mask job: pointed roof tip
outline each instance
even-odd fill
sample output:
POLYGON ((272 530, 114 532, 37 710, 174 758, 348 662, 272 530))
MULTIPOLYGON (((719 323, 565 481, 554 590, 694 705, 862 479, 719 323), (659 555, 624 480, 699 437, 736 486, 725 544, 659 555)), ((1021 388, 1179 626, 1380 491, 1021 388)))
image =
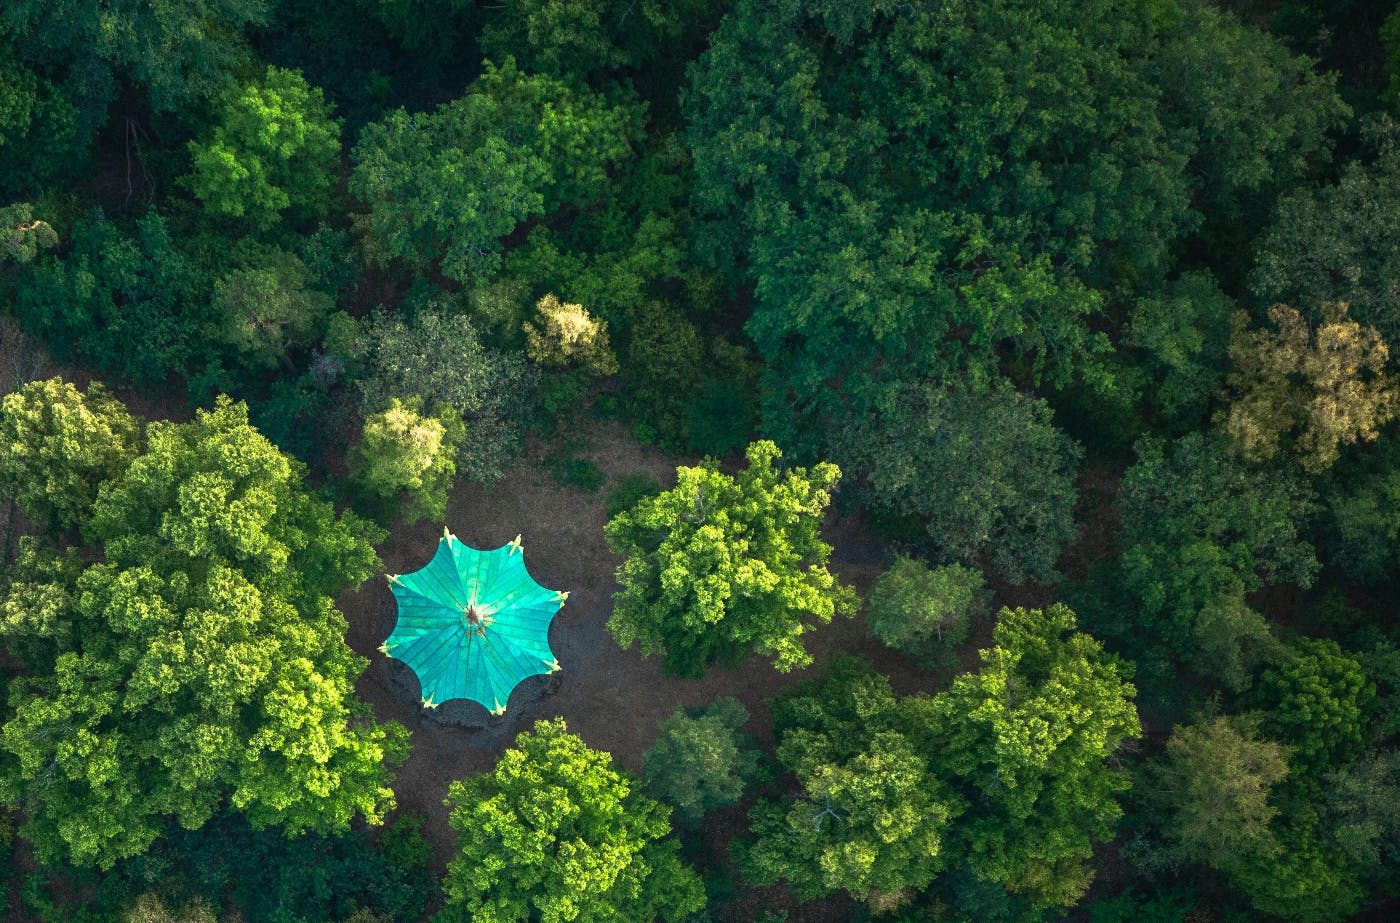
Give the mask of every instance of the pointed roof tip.
POLYGON ((488 709, 489 713, 498 717, 504 714, 506 710, 506 707, 500 703, 499 699, 493 698, 495 708, 491 709, 488 709))
POLYGON ((441 703, 434 702, 431 694, 422 700, 422 706, 427 709, 437 709, 441 703))
POLYGON ((557 657, 554 657, 549 660, 541 661, 549 668, 547 673, 551 675, 560 671, 562 668, 557 659, 557 657))
POLYGON ((522 543, 522 535, 518 534, 507 546, 510 549, 507 556, 511 556, 518 552, 523 552, 522 543))
POLYGON ((386 641, 379 646, 377 650, 389 657, 391 651, 399 645, 395 644, 391 645, 386 641))
POLYGON ((386 572, 385 576, 388 583, 392 584, 401 585, 399 578, 402 575, 387 574, 386 572))
POLYGON ((552 600, 552 601, 559 602, 561 606, 569 599, 569 591, 556 591, 556 593, 552 600))

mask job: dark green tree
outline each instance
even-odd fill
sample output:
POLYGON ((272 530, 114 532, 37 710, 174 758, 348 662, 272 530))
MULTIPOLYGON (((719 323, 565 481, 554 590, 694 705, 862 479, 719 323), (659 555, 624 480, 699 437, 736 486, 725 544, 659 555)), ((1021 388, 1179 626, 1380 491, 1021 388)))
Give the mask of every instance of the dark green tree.
POLYGON ((327 337, 327 346, 350 362, 363 413, 367 416, 384 412, 395 398, 404 402, 418 400, 431 412, 444 407, 460 415, 466 431, 458 446, 455 463, 458 475, 469 480, 493 481, 501 475, 504 466, 518 450, 535 379, 521 356, 484 346, 472 321, 437 293, 413 304, 414 311, 391 313, 380 310, 358 325, 344 314, 334 323, 340 331, 327 337))
POLYGON ((1396 126, 1385 117, 1371 124, 1367 137, 1377 150, 1371 163, 1355 161, 1347 165, 1334 185, 1294 190, 1279 200, 1269 227, 1258 244, 1256 264, 1248 284, 1261 305, 1283 302, 1306 312, 1311 323, 1320 323, 1322 305, 1332 302, 1347 302, 1352 319, 1377 329, 1385 342, 1400 342, 1400 302, 1392 283, 1400 271, 1400 159, 1396 126))
POLYGON ((760 886, 786 880, 800 899, 809 900, 841 889, 881 910, 897 906, 930 884, 948 860, 951 820, 961 807, 944 781, 931 771, 926 748, 929 700, 919 697, 897 700, 887 681, 862 660, 847 657, 834 662, 822 679, 805 681, 772 703, 779 762, 795 776, 802 789, 793 799, 759 801, 750 815, 756 841, 740 855, 745 878, 760 886))
POLYGON ((0 20, 25 58, 78 72, 92 93, 110 86, 115 75, 129 77, 148 88, 152 105, 158 110, 171 110, 193 98, 208 97, 224 87, 233 69, 248 58, 241 30, 267 21, 268 0, 117 0, 111 3, 94 0, 13 0, 0 9, 0 20))
POLYGON ((1198 649, 1199 618, 1206 607, 1216 607, 1216 616, 1239 616, 1213 625, 1215 656, 1226 662, 1237 656, 1228 632, 1220 633, 1229 624, 1236 624, 1240 644, 1259 633, 1243 611, 1244 595, 1270 583, 1291 582, 1308 586, 1319 567, 1312 547, 1304 537, 1303 526, 1315 508, 1310 489, 1287 469, 1265 471, 1245 466, 1231 455, 1221 434, 1192 433, 1169 445, 1157 439, 1144 439, 1137 445, 1138 461, 1125 473, 1116 503, 1122 518, 1120 575, 1139 608, 1138 623, 1182 661, 1192 663, 1198 649))
POLYGON ((586 203, 607 181, 607 168, 630 154, 636 113, 625 105, 611 105, 599 94, 577 91, 545 75, 525 75, 507 58, 499 67, 489 64, 467 94, 428 113, 409 114, 401 109, 364 129, 352 155, 351 192, 369 209, 363 227, 371 256, 402 259, 418 267, 440 260, 443 274, 460 281, 484 281, 500 266, 499 241, 525 219, 546 214, 564 205, 586 203))
POLYGON ((737 699, 723 696, 702 709, 689 711, 679 707, 661 726, 660 736, 644 756, 644 775, 649 788, 656 797, 675 808, 678 821, 690 827, 697 826, 707 812, 738 803, 757 769, 758 753, 752 741, 739 730, 749 719, 749 713, 737 699))
POLYGON ((163 385, 171 375, 186 374, 207 356, 202 332, 212 323, 204 277, 197 265, 177 247, 163 218, 153 209, 135 223, 134 234, 128 234, 98 210, 75 224, 71 249, 63 259, 48 260, 36 265, 17 291, 16 314, 29 332, 43 339, 58 359, 81 358, 102 370, 144 385, 163 385))
POLYGON ((948 650, 966 640, 973 619, 990 613, 992 593, 985 588, 982 574, 959 563, 931 569, 919 559, 901 556, 875 582, 864 604, 864 614, 872 633, 885 644, 915 655, 948 650))
POLYGON ((1053 581, 1058 553, 1075 536, 1073 472, 1083 454, 1077 445, 1052 425, 1050 409, 1043 401, 1017 392, 1007 381, 999 379, 989 386, 917 384, 912 382, 886 394, 870 414, 844 417, 830 435, 831 451, 839 465, 867 481, 876 505, 922 522, 939 560, 971 562, 984 554, 994 570, 1012 582, 1053 581))

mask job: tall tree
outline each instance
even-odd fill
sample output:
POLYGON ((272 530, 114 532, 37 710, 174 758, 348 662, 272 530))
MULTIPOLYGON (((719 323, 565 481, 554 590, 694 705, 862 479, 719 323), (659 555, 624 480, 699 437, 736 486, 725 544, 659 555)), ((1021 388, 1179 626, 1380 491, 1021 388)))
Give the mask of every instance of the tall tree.
POLYGON ((1362 132, 1376 153, 1372 162, 1354 161, 1345 166, 1335 184, 1318 189, 1302 188, 1280 198, 1268 229, 1256 246, 1256 263, 1248 284, 1261 305, 1285 303, 1307 311, 1310 323, 1319 324, 1321 306, 1334 301, 1347 302, 1354 321, 1377 330, 1385 343, 1400 337, 1400 292, 1395 281, 1400 275, 1400 135, 1394 122, 1382 115, 1362 132))
POLYGON ((451 407, 439 407, 436 413, 424 415, 418 402, 401 403, 396 397, 383 412, 365 418, 361 439, 349 450, 348 465, 351 478, 386 521, 400 514, 406 523, 425 518, 440 520, 445 516, 448 492, 456 471, 454 460, 465 430, 460 417, 451 407))
POLYGON ((645 775, 649 788, 663 801, 675 807, 678 820, 689 827, 696 827, 707 812, 740 802, 757 766, 758 752, 753 743, 740 729, 749 719, 749 713, 737 699, 725 696, 694 712, 678 707, 661 726, 659 737, 644 757, 645 775))
POLYGON ((749 647, 773 658, 775 667, 783 673, 812 662, 800 639, 812 626, 853 608, 855 592, 839 583, 825 566, 832 549, 820 539, 821 519, 841 472, 826 462, 811 468, 778 469, 782 454, 772 442, 760 441, 747 448, 748 467, 735 478, 722 473, 712 460, 699 467, 678 467, 676 488, 640 501, 608 522, 605 532, 611 550, 626 557, 617 574, 621 586, 607 627, 624 648, 639 641, 643 654, 663 653, 668 670, 697 677, 716 660, 733 661, 749 647))
POLYGON ((58 359, 80 358, 107 372, 146 385, 164 384, 171 375, 185 374, 208 356, 203 333, 212 322, 203 275, 194 261, 178 248, 166 221, 153 209, 137 220, 131 234, 106 218, 100 209, 75 223, 70 251, 62 258, 38 262, 17 291, 16 314, 29 332, 43 338, 58 359))
MULTIPOLYGON (((1147 438, 1137 444, 1138 460, 1125 473, 1116 503, 1122 518, 1121 559, 1118 565, 1122 580, 1138 606, 1137 634, 1146 628, 1154 645, 1162 641, 1179 662, 1196 663, 1202 610, 1215 605, 1219 616, 1235 612, 1236 637, 1241 641, 1255 633, 1250 619, 1243 615, 1244 595, 1270 583, 1293 582, 1307 587, 1319 568, 1312 545, 1304 538, 1303 525, 1315 510, 1311 490, 1288 470, 1255 470, 1233 458, 1222 435, 1192 433, 1170 444, 1147 438)), ((1216 638, 1218 657, 1233 658, 1228 635, 1216 638)))
POLYGON ((446 803, 451 811, 449 822, 458 835, 457 855, 448 863, 445 906, 435 919, 441 923, 526 923, 533 920, 587 923, 659 919, 675 923, 705 905, 699 877, 679 860, 677 842, 671 838, 666 807, 638 792, 634 778, 613 768, 608 754, 589 749, 580 738, 568 733, 563 719, 537 722, 532 731, 522 731, 491 772, 451 784, 446 803))
POLYGON ((1270 802, 1271 790, 1288 776, 1287 748, 1260 735, 1257 718, 1219 717, 1205 723, 1177 726, 1167 742, 1162 760, 1153 765, 1148 785, 1172 815, 1170 834, 1189 858, 1223 871, 1236 867, 1242 856, 1254 854, 1269 856, 1278 854, 1280 847, 1270 825, 1279 808, 1270 802))
POLYGON ((943 562, 970 562, 985 554, 993 569, 1012 582, 1053 581, 1060 550, 1075 536, 1073 472, 1083 454, 1078 445, 1053 426, 1046 402, 1017 392, 1006 380, 999 378, 989 385, 909 383, 884 395, 869 414, 847 412, 833 419, 834 428, 829 440, 833 456, 842 467, 867 483, 877 506, 917 519, 927 531, 935 556, 943 562))
POLYGON ((535 380, 531 370, 518 355, 485 346, 470 318, 454 309, 440 292, 406 299, 407 311, 390 313, 380 309, 359 324, 340 314, 345 337, 337 337, 330 348, 349 361, 364 415, 380 414, 396 399, 407 403, 418 399, 432 414, 445 407, 460 415, 465 427, 455 458, 457 473, 464 478, 489 482, 499 478, 507 461, 518 451, 535 380))
POLYGON ((1129 667, 1103 650, 1098 641, 1078 631, 1075 614, 1058 603, 1045 610, 1003 609, 980 671, 956 677, 951 688, 935 697, 934 708, 941 720, 932 747, 934 770, 969 807, 949 843, 949 853, 964 856, 977 878, 996 882, 1042 906, 1069 906, 1083 894, 1094 874, 1088 863, 1095 843, 1109 839, 1121 810, 1115 797, 1131 784, 1111 760, 1120 747, 1141 735, 1129 667))
POLYGON ((393 805, 390 769, 407 755, 407 733, 398 724, 376 724, 353 699, 354 680, 367 664, 344 644, 345 623, 330 595, 369 576, 380 564, 369 544, 374 529, 305 492, 302 469, 248 425, 245 407, 223 400, 188 423, 150 423, 145 451, 103 485, 86 529, 101 555, 97 563, 54 567, 49 556, 32 549, 7 589, 7 612, 18 599, 49 598, 49 619, 4 620, 3 629, 11 640, 50 644, 57 655, 11 684, 11 716, 0 730, 0 752, 5 762, 0 800, 26 811, 24 831, 41 857, 104 867, 148 848, 169 819, 195 829, 227 806, 242 811, 255 826, 279 825, 289 832, 345 829, 356 815, 376 824, 393 805))
POLYGON ((467 94, 428 113, 409 114, 401 109, 364 129, 352 154, 351 192, 369 208, 364 224, 372 253, 422 266, 440 259, 443 274, 461 281, 483 281, 499 266, 499 241, 525 219, 549 213, 562 205, 586 202, 607 180, 607 168, 630 154, 636 116, 633 110, 543 75, 525 75, 507 58, 498 66, 489 63, 467 94))
POLYGON ((81 73, 93 92, 111 85, 114 75, 128 76, 148 88, 154 108, 168 111, 194 98, 212 95, 224 86, 235 66, 246 60, 248 53, 241 34, 244 28, 267 21, 268 0, 117 0, 111 3, 94 0, 18 0, 4 4, 0 17, 25 58, 81 73))
POLYGON ((60 378, 29 383, 4 396, 0 404, 0 493, 17 501, 24 514, 43 528, 73 529, 86 523, 102 483, 120 476, 138 452, 138 425, 122 403, 110 395, 101 383, 95 381, 85 393, 60 378))

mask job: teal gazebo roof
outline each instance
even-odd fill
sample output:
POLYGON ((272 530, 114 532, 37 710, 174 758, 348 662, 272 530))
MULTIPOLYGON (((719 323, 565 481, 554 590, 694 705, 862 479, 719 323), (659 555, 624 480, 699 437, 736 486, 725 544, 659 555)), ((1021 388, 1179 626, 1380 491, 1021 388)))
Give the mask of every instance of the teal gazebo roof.
POLYGON ((469 548, 446 529, 432 560, 418 572, 387 577, 398 607, 398 621, 379 651, 411 666, 421 682, 424 707, 433 708, 453 698, 477 700, 495 716, 503 713, 511 691, 525 677, 555 672, 561 668, 548 643, 548 627, 569 593, 540 587, 526 570, 519 536, 511 543, 490 551, 469 548))

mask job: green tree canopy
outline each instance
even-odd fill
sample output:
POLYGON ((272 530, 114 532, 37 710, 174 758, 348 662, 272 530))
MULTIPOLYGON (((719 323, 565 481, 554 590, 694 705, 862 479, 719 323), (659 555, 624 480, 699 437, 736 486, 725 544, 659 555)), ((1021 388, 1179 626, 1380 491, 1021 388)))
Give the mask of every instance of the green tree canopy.
POLYGON ((330 348, 350 361, 362 412, 367 416, 383 412, 395 398, 406 403, 418 399, 432 414, 445 407, 459 414, 466 427, 454 457, 458 475, 470 480, 492 481, 501 476, 504 465, 518 451, 535 380, 531 370, 519 355, 484 346, 473 322, 438 293, 423 298, 409 297, 411 310, 391 313, 381 309, 357 324, 344 314, 338 316, 347 335, 328 342, 330 348))
POLYGON ((1139 605, 1139 622, 1179 658, 1191 663, 1197 648, 1198 617, 1205 608, 1233 598, 1243 604, 1243 595, 1268 583, 1287 582, 1308 586, 1319 568, 1312 546, 1305 540, 1302 526, 1315 509, 1311 490, 1288 470, 1260 470, 1245 466, 1232 457, 1221 434, 1190 434, 1169 445, 1157 439, 1144 439, 1137 445, 1138 459, 1125 473, 1116 503, 1122 518, 1120 571, 1124 583, 1139 605))
POLYGON ((509 57, 498 67, 489 63, 467 94, 428 113, 410 114, 401 109, 364 129, 352 154, 351 192, 369 208, 365 226, 371 252, 421 265, 440 260, 444 275, 462 281, 483 281, 499 266, 499 241, 525 219, 549 213, 562 205, 586 202, 607 182, 607 167, 629 155, 638 116, 632 109, 542 75, 523 75, 509 57))
POLYGON ((967 639, 973 618, 989 613, 992 595, 985 587, 981 573, 957 563, 932 569, 918 559, 900 556, 875 582, 865 602, 865 617, 873 634, 885 644, 915 655, 938 649, 949 649, 967 639))
POLYGON ((0 799, 26 812, 24 831, 41 857, 103 867, 146 850, 169 819, 195 829, 226 806, 242 811, 255 826, 278 825, 289 831, 343 829, 358 815, 376 824, 393 805, 389 770, 407 755, 407 734, 397 724, 378 725, 351 696, 355 679, 367 663, 344 644, 345 623, 329 596, 368 577, 380 564, 368 541, 373 529, 305 492, 302 469, 248 425, 245 407, 223 400, 188 423, 150 423, 145 451, 101 487, 87 530, 100 555, 97 563, 56 565, 51 553, 29 546, 6 592, 6 613, 36 597, 48 600, 46 619, 4 620, 6 640, 49 644, 55 655, 11 684, 11 716, 0 731, 5 768, 0 799))
POLYGON ((1078 446, 1052 425, 1050 408, 1041 400, 1020 393, 1002 378, 989 386, 917 384, 911 382, 884 395, 872 414, 843 416, 830 437, 831 452, 845 470, 868 483, 876 505, 922 521, 939 560, 970 563, 984 554, 994 569, 1011 582, 1053 581, 1059 552, 1075 536, 1073 472, 1083 454, 1078 446))
POLYGON ((581 739, 568 733, 563 719, 537 722, 533 730, 522 732, 489 773, 451 784, 447 800, 452 828, 458 832, 458 854, 449 862, 444 887, 447 905, 435 919, 442 923, 524 923, 533 919, 558 923, 610 923, 658 919, 676 923, 705 904, 700 878, 680 861, 667 817, 667 808, 638 791, 634 779, 612 767, 610 755, 588 748, 581 739))
POLYGON ((621 586, 607 627, 624 648, 639 642, 643 654, 663 653, 667 668, 681 675, 699 675, 716 660, 732 660, 750 646, 771 658, 782 673, 813 662, 800 639, 815 623, 828 622, 837 611, 850 612, 855 592, 840 584, 825 566, 832 549, 820 539, 821 519, 841 472, 826 462, 811 468, 778 469, 781 453, 772 442, 760 441, 747 448, 748 467, 735 478, 722 473, 712 460, 699 467, 678 467, 676 488, 642 500, 608 522, 605 532, 611 550, 626 557, 617 574, 621 586))
POLYGON ((250 365, 265 368, 280 365, 285 369, 292 368, 289 351, 309 345, 333 303, 332 298, 315 287, 313 274, 297 255, 280 249, 253 247, 245 260, 215 280, 211 300, 216 325, 212 331, 250 365))
POLYGON ((1265 669, 1253 692, 1253 700, 1264 708, 1264 730, 1291 747, 1290 764, 1297 775, 1315 778, 1359 756, 1366 742, 1366 730, 1377 691, 1360 663, 1329 639, 1301 639, 1294 643, 1288 657, 1265 669))
POLYGON ((786 880, 799 898, 809 900, 840 889, 883 910, 907 901, 913 892, 927 887, 947 862, 950 821, 961 807, 945 783, 931 771, 927 754, 928 699, 895 699, 887 680, 861 659, 843 658, 833 662, 823 679, 805 681, 772 702, 778 759, 795 776, 802 790, 793 799, 759 801, 750 815, 756 840, 741 856, 745 878, 760 886, 786 880))
POLYGON ((1280 849, 1270 825, 1279 808, 1270 802, 1271 790, 1288 776, 1287 748, 1260 735, 1256 718, 1219 717, 1207 722, 1176 727, 1168 741, 1162 759, 1154 765, 1146 783, 1157 800, 1162 802, 1172 814, 1170 833, 1187 857, 1223 871, 1236 867, 1242 855, 1276 855, 1280 849))
POLYGON ((934 699, 934 708, 941 719, 932 749, 935 770, 970 808, 947 845, 949 853, 965 857, 976 877, 997 882, 1042 906, 1071 905, 1084 893, 1094 872, 1087 866, 1095 843, 1111 839, 1114 823, 1122 813, 1115 797, 1131 783, 1111 761, 1120 746, 1141 735, 1129 668, 1089 636, 1077 631, 1075 614, 1058 603, 1045 610, 1003 609, 980 671, 956 677, 951 688, 934 699))
POLYGON ((80 358, 107 372, 144 385, 164 384, 170 375, 186 373, 206 355, 201 333, 211 321, 203 275, 194 261, 178 248, 165 221, 153 208, 136 221, 132 234, 108 220, 100 209, 75 223, 70 250, 63 258, 37 262, 17 290, 16 313, 28 332, 43 338, 58 359, 80 358))
POLYGON ((267 21, 268 0, 119 0, 113 3, 90 0, 13 0, 0 9, 0 19, 26 59, 81 73, 92 94, 110 88, 114 75, 128 76, 148 88, 152 105, 158 110, 171 110, 193 98, 212 95, 225 85, 233 68, 248 57, 241 30, 267 21))
POLYGON ((256 228, 267 230, 280 221, 284 212, 296 220, 315 220, 327 213, 339 163, 340 127, 320 89, 309 86, 299 71, 270 66, 259 80, 225 90, 214 107, 212 131, 189 144, 194 169, 185 182, 212 213, 247 220, 256 228))
POLYGON ((644 775, 651 791, 660 799, 676 809, 677 818, 688 826, 695 827, 709 811, 735 804, 741 799, 757 765, 758 752, 749 738, 739 730, 749 719, 749 713, 736 698, 722 697, 694 713, 679 707, 661 726, 660 735, 644 756, 644 775))
POLYGON ((17 501, 21 510, 34 522, 44 528, 72 529, 86 523, 101 484, 120 476, 138 452, 138 424, 121 402, 110 395, 101 383, 94 382, 85 393, 60 378, 30 383, 4 396, 0 404, 0 492, 17 501))
POLYGON ((1393 283, 1400 273, 1400 130, 1384 116, 1372 126, 1368 137, 1378 148, 1373 162, 1354 161, 1343 168, 1336 184, 1317 189, 1303 187, 1280 198, 1269 227, 1256 246, 1256 264, 1248 283, 1261 305, 1284 302, 1308 312, 1308 320, 1317 325, 1323 304, 1339 301, 1348 303, 1351 317, 1364 326, 1376 327, 1385 343, 1400 339, 1400 296, 1393 283))

